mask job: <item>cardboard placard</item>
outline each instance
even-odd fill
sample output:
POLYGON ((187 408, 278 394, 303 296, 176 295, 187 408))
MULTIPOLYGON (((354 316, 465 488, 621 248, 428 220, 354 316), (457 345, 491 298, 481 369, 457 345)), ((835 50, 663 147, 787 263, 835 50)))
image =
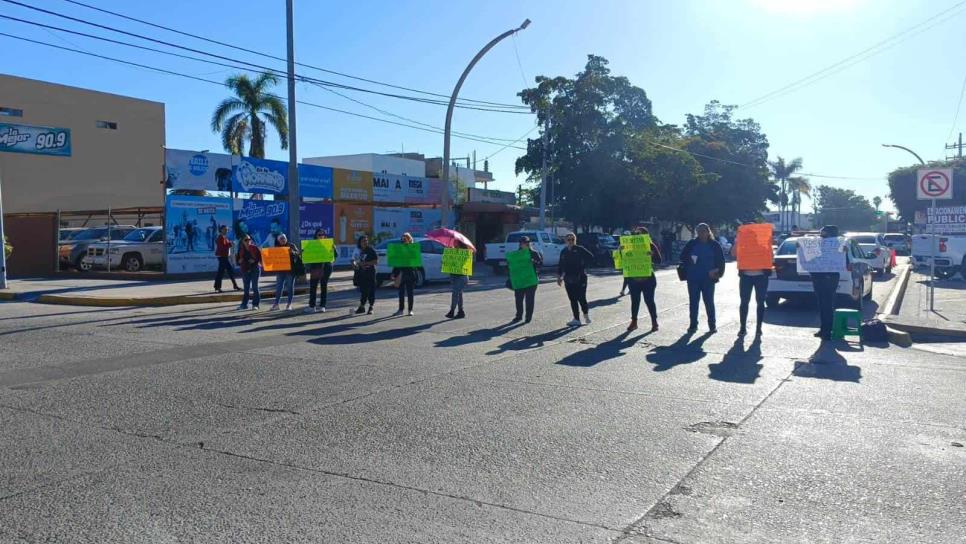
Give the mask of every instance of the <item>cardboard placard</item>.
POLYGON ((773 225, 766 223, 762 224, 752 224, 739 226, 736 241, 736 254, 738 270, 771 270, 773 266, 773 252, 772 248, 773 234, 773 225))
POLYGON ((335 258, 334 241, 330 238, 324 239, 301 240, 302 256, 303 262, 307 264, 330 263, 334 262, 335 258))
POLYGON ((644 278, 653 276, 653 264, 651 254, 651 240, 648 234, 643 235, 621 236, 621 263, 624 277, 631 278, 644 278))
POLYGON ((844 238, 840 237, 822 238, 815 236, 807 236, 797 239, 797 261, 796 265, 798 273, 831 273, 847 271, 847 258, 844 238))
POLYGON ((454 248, 445 248, 443 252, 441 273, 469 276, 472 276, 473 260, 473 252, 468 249, 454 248))
POLYGON ((511 285, 514 290, 518 290, 538 285, 539 281, 532 261, 532 257, 529 249, 520 249, 505 254, 508 267, 511 285))
POLYGON ((419 244, 413 243, 406 244, 400 243, 390 243, 387 248, 387 263, 390 268, 417 268, 422 267, 422 259, 419 244))
POLYGON ((614 250, 612 253, 612 257, 615 269, 620 270, 622 269, 621 252, 620 250, 614 250))
POLYGON ((291 272, 290 248, 286 247, 273 247, 271 248, 265 248, 261 249, 263 268, 265 272, 291 272))

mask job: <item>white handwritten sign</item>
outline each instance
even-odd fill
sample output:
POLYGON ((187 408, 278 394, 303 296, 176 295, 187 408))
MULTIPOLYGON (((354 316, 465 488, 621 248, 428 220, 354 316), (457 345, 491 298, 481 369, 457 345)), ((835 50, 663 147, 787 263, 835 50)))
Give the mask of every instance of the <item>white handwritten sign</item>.
POLYGON ((844 239, 840 237, 824 238, 813 236, 808 236, 797 239, 797 270, 799 274, 803 273, 846 272, 846 248, 844 239))

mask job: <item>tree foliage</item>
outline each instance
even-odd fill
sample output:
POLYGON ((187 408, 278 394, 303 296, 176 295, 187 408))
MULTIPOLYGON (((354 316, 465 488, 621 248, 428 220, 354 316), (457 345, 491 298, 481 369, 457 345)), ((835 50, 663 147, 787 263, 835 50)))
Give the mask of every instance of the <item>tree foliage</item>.
MULTIPOLYGON (((900 221, 913 222, 915 218, 915 211, 924 210, 929 207, 930 201, 917 199, 917 171, 925 167, 918 165, 899 168, 890 173, 888 177, 890 192, 890 198, 898 211, 900 221)), ((948 206, 961 206, 966 205, 966 161, 957 160, 953 161, 933 161, 927 167, 934 168, 953 168, 953 200, 937 201, 937 205, 948 206)))
POLYGON ((843 230, 867 230, 877 222, 876 211, 866 198, 850 190, 821 185, 817 188, 815 201, 816 207, 816 219, 817 225, 836 225, 843 230))
POLYGON ((238 155, 244 155, 246 141, 250 143, 249 156, 259 158, 265 158, 265 141, 267 134, 267 126, 272 126, 278 134, 282 150, 288 148, 288 130, 286 103, 279 97, 271 93, 271 89, 279 82, 275 74, 263 73, 253 80, 244 74, 229 77, 225 84, 235 95, 224 100, 216 107, 211 119, 211 131, 220 133, 223 147, 227 152, 238 155))

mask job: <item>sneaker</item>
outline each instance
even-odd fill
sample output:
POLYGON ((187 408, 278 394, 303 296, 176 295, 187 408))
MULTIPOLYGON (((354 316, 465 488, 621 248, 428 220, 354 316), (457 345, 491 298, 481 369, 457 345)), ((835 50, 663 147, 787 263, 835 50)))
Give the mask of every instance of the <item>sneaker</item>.
POLYGON ((453 311, 452 310, 446 314, 445 313, 445 317, 451 319, 455 318, 455 315, 453 311))
POLYGON ((737 334, 738 337, 742 337, 746 336, 747 332, 745 328, 743 327, 741 328, 740 328, 737 334))
POLYGON ((637 321, 636 319, 632 319, 626 330, 629 332, 636 330, 638 327, 637 321))
POLYGON ((581 321, 578 319, 573 319, 567 323, 568 326, 573 327, 578 327, 581 325, 581 321))
POLYGON ((414 313, 411 309, 408 313, 408 316, 413 317, 414 315, 414 313))
POLYGON ((585 313, 584 316, 584 323, 587 324, 591 324, 591 319, 589 315, 589 313, 585 313))
POLYGON ((286 304, 285 309, 285 311, 289 311, 292 310, 292 304, 288 303, 290 304, 286 304))
POLYGON ((656 332, 659 330, 659 326, 657 322, 656 321, 652 321, 651 333, 652 332, 656 332))
POLYGON ((312 313, 318 310, 315 308, 311 306, 307 306, 304 310, 304 313, 309 314, 307 313, 312 313))
POLYGON ((278 304, 273 304, 270 308, 269 312, 270 311, 278 311, 279 309, 279 308, 278 304))
POLYGON ((253 305, 252 307, 251 305, 251 310, 254 311, 260 310, 258 305, 253 305))
POLYGON ((365 313, 365 308, 364 306, 360 306, 356 309, 355 313, 357 314, 361 314, 365 313))
POLYGON ((316 306, 316 312, 326 313, 326 308, 323 306, 316 306))
POLYGON ((459 311, 456 315, 455 318, 458 319, 462 319, 466 317, 465 313, 463 311, 459 311))

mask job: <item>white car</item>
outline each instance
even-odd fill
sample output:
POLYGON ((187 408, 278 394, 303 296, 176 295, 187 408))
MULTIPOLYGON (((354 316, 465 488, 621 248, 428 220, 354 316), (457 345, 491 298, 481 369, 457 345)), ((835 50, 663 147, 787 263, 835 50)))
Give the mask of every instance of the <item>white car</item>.
POLYGON ((944 235, 936 235, 935 241, 932 235, 924 235, 916 235, 912 238, 911 251, 913 265, 918 268, 923 267, 930 267, 934 250, 936 253, 935 274, 938 279, 947 279, 953 277, 959 270, 966 280, 966 236, 944 235))
MULTIPOLYGON (((450 276, 441 271, 444 246, 436 240, 418 237, 413 242, 420 245, 423 267, 416 271, 416 287, 422 287, 427 282, 449 280, 450 276)), ((390 243, 401 243, 401 239, 393 238, 382 242, 375 247, 378 258, 376 270, 378 286, 390 278, 392 269, 387 262, 387 248, 390 243)))
POLYGON ((163 267, 165 252, 165 246, 164 233, 162 227, 148 227, 133 230, 121 240, 110 242, 101 242, 90 244, 87 249, 87 254, 83 260, 85 266, 91 269, 108 269, 108 264, 111 271, 139 272, 147 267, 158 268, 163 267))
MULTIPOLYGON (((798 273, 797 268, 797 253, 799 237, 791 237, 783 241, 776 252, 774 260, 774 272, 769 281, 766 301, 769 307, 775 307, 781 299, 805 299, 814 297, 814 291, 809 273, 798 273)), ((873 287, 872 268, 864 253, 854 240, 847 240, 849 263, 847 269, 849 273, 840 274, 837 295, 850 306, 861 309, 863 300, 871 301, 873 287)))
POLYGON ((541 255, 544 267, 556 267, 559 262, 560 253, 566 246, 562 239, 549 233, 540 231, 514 231, 507 235, 504 243, 493 243, 484 245, 486 263, 498 273, 507 267, 505 256, 507 251, 516 251, 519 247, 519 240, 526 235, 531 241, 530 247, 541 255))
POLYGON ((882 234, 876 233, 855 233, 851 232, 845 234, 846 239, 855 241, 867 256, 867 260, 872 264, 873 270, 881 275, 890 273, 892 268, 892 250, 888 247, 882 234))

